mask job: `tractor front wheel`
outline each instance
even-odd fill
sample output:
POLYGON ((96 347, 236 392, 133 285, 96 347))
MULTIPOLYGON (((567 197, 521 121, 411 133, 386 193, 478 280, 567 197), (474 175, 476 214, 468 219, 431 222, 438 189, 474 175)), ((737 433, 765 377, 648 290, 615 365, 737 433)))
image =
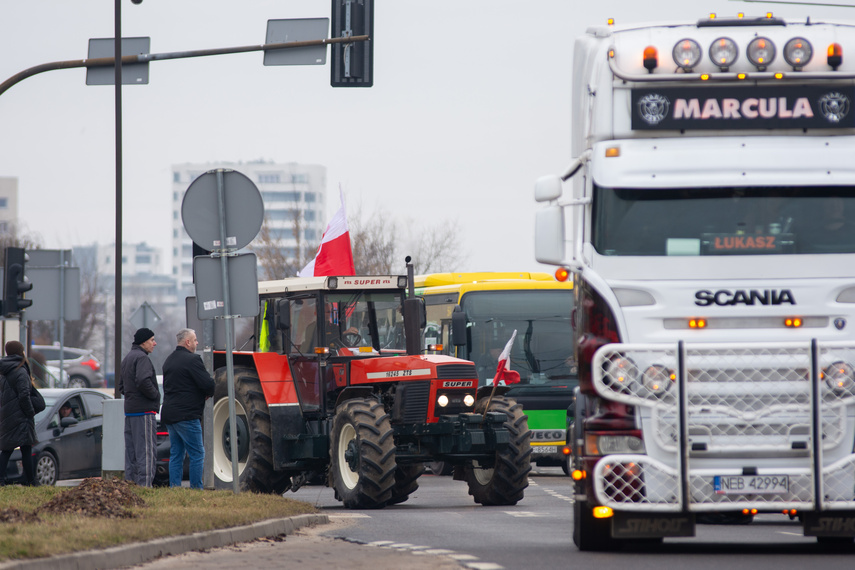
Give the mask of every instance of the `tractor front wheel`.
MULTIPOLYGON (((510 444, 503 450, 495 454, 494 466, 490 467, 481 466, 476 460, 464 466, 464 477, 469 487, 469 492, 476 502, 486 506, 495 505, 514 505, 524 497, 524 490, 528 485, 528 474, 531 470, 531 448, 530 443, 531 435, 522 406, 512 399, 501 397, 494 397, 489 403, 489 412, 503 412, 508 417, 503 426, 510 432, 510 444)), ((476 404, 475 413, 483 413, 487 403, 487 399, 483 399, 476 404)))
POLYGON ((389 418, 381 404, 373 400, 363 399, 353 399, 345 402, 337 408, 332 428, 330 449, 331 465, 331 480, 337 498, 342 501, 345 507, 371 509, 384 507, 392 498, 396 479, 395 474, 396 470, 394 437, 389 418))

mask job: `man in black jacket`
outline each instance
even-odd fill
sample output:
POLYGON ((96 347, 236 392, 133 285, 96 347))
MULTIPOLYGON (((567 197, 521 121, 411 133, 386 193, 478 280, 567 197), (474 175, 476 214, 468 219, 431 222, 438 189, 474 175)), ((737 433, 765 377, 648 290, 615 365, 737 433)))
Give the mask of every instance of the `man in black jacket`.
POLYGON ((170 438, 170 452, 169 479, 171 487, 181 486, 185 453, 189 456, 189 475, 191 488, 202 489, 204 451, 201 424, 205 400, 214 394, 215 382, 205 368, 200 356, 195 354, 198 343, 195 331, 191 329, 182 329, 177 334, 177 348, 166 360, 163 365, 164 381, 164 400, 161 412, 161 422, 166 425, 170 438))
POLYGON ((158 389, 154 366, 148 356, 156 345, 153 331, 147 328, 141 328, 135 332, 133 345, 127 356, 121 361, 120 374, 115 393, 124 395, 125 427, 125 479, 136 483, 141 486, 151 487, 155 475, 156 459, 156 414, 160 406, 160 393, 158 389))

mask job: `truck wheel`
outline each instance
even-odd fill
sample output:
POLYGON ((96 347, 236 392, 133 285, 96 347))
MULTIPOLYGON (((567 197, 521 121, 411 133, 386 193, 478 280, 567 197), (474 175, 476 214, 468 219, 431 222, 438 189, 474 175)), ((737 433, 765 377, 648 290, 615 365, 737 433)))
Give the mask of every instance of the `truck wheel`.
POLYGON ((588 502, 583 500, 577 500, 574 504, 574 515, 573 540, 579 551, 601 551, 614 549, 618 546, 616 542, 611 536, 611 524, 610 519, 595 519, 588 502))
MULTIPOLYGON (((263 493, 282 494, 291 487, 290 473, 274 470, 272 456, 271 422, 269 413, 257 373, 253 368, 234 368, 236 428, 238 459, 239 490, 263 493)), ((231 459, 228 391, 226 369, 218 369, 215 373, 215 388, 213 412, 213 469, 216 489, 233 489, 232 457, 231 459)))
MULTIPOLYGON (((531 470, 531 450, 530 443, 531 433, 528 428, 527 417, 523 412, 522 406, 512 399, 501 397, 494 397, 490 403, 489 411, 506 413, 508 419, 503 424, 510 433, 510 444, 502 451, 496 453, 494 467, 490 468, 482 467, 475 460, 464 467, 464 477, 469 487, 469 494, 473 496, 475 502, 486 506, 495 505, 514 505, 524 497, 524 490, 528 485, 528 474, 531 470)), ((476 404, 475 413, 483 413, 487 400, 483 399, 476 404)))
POLYGON ((417 480, 425 472, 425 468, 423 464, 415 464, 411 465, 398 466, 395 471, 395 483, 392 490, 392 498, 387 502, 387 506, 401 503, 406 501, 412 493, 418 489, 419 485, 417 480))
POLYGON ((330 455, 331 459, 331 478, 336 496, 348 508, 383 508, 392 497, 396 470, 394 437, 389 418, 382 405, 373 400, 353 399, 345 402, 337 408, 332 427, 330 455))

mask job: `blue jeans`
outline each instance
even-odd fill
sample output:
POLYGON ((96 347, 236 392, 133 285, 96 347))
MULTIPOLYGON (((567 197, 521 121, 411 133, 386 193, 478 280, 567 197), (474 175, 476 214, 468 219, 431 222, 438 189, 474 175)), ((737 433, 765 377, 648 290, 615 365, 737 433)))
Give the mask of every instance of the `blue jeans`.
POLYGON ((202 433, 200 420, 189 420, 166 425, 170 438, 169 482, 171 487, 177 487, 182 485, 183 467, 185 452, 189 457, 189 475, 191 488, 203 489, 203 474, 204 450, 202 433))

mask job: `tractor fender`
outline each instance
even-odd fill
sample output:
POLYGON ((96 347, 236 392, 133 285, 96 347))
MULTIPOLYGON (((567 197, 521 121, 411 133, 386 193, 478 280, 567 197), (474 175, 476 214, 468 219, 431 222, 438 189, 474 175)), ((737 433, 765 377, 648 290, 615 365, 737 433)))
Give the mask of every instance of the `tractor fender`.
POLYGON ((496 396, 502 396, 510 390, 510 386, 495 386, 495 392, 493 392, 493 386, 483 386, 478 388, 477 392, 476 401, 484 398, 488 398, 492 392, 496 396))
POLYGON ((361 387, 357 386, 352 386, 346 388, 339 394, 335 404, 336 409, 342 403, 348 400, 356 398, 365 399, 371 398, 373 395, 373 388, 365 386, 361 387))

